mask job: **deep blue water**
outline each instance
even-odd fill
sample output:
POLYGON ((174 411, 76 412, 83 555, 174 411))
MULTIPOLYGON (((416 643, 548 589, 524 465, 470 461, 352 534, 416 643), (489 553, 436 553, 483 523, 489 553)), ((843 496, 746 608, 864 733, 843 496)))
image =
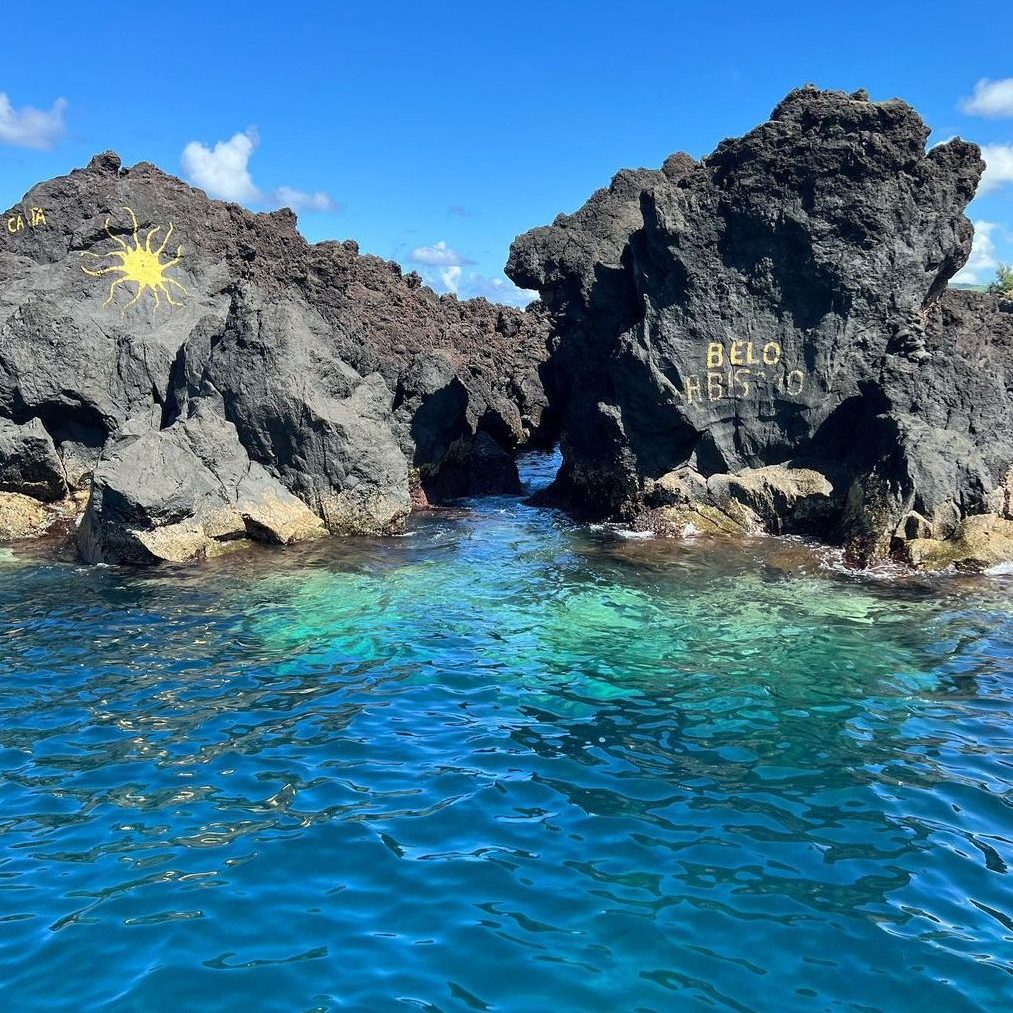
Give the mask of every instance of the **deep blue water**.
MULTIPOLYGON (((0 1007, 4 1010, 884 1010, 1008 1010, 1013 994, 1011 759, 1013 752, 1013 581, 1001 578, 877 578, 843 574, 792 544, 647 543, 576 525, 551 512, 496 498, 454 515, 416 520, 409 537, 382 542, 336 540, 296 550, 243 552, 189 571, 140 573, 26 559, 0 560, 0 1007)), ((532 461, 529 477, 544 480, 547 462, 532 461)))

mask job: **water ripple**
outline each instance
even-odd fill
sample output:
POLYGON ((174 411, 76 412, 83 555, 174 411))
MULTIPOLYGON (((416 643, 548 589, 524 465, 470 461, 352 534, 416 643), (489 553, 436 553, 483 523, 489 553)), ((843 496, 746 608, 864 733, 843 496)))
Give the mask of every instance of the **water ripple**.
POLYGON ((865 578, 827 567, 796 543, 680 544, 620 539, 506 499, 474 504, 471 515, 417 520, 412 539, 340 542, 227 558, 196 570, 140 574, 5 559, 0 614, 0 996, 6 1009, 589 1010, 1000 1010, 1013 992, 1012 817, 1013 629, 1009 578, 865 578))

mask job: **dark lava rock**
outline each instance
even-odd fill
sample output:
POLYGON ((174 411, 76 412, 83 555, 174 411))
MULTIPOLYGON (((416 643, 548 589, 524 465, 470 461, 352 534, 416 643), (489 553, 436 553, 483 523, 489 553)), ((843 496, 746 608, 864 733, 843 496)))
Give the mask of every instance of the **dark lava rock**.
POLYGON ((244 451, 235 426, 225 420, 218 407, 209 401, 198 404, 191 415, 160 431, 135 420, 124 425, 109 439, 94 473, 91 492, 79 534, 78 543, 85 561, 96 562, 111 559, 124 563, 147 564, 165 560, 181 562, 218 553, 241 538, 252 537, 260 541, 285 543, 325 533, 321 519, 244 451))
POLYGON ((0 418, 0 491, 30 496, 44 502, 57 501, 66 496, 68 490, 65 475, 53 441, 39 419, 34 418, 20 426, 0 418))
POLYGON ((905 550, 910 531, 939 540, 959 536, 959 524, 970 515, 994 514, 1013 461, 1005 324, 998 324, 999 307, 942 294, 970 252, 973 230, 964 214, 984 167, 977 147, 958 139, 925 151, 929 130, 910 105, 806 87, 788 94, 765 123, 740 138, 727 140, 699 164, 685 154, 670 155, 661 170, 623 170, 577 212, 517 238, 506 271, 518 285, 537 289, 552 318, 556 347, 546 373, 558 387, 564 463, 554 491, 578 511, 597 516, 630 519, 691 523, 697 505, 725 518, 728 495, 718 496, 710 477, 749 472, 766 509, 730 518, 732 526, 802 530, 844 543, 860 563, 905 550), (688 471, 698 475, 693 499, 657 504, 658 480, 688 471), (829 480, 828 492, 810 476, 813 471, 829 480), (777 503, 792 516, 769 515, 777 503))
POLYGON ((307 244, 288 209, 261 215, 215 200, 144 162, 127 170, 110 151, 83 168, 35 187, 6 215, 0 254, 0 478, 0 491, 49 498, 95 485, 79 543, 91 560, 146 562, 206 555, 243 536, 284 542, 317 530, 295 506, 299 503, 334 533, 385 533, 398 529, 410 508, 411 483, 437 486, 445 468, 457 475, 454 496, 517 481, 511 451, 550 438, 553 421, 540 373, 548 356, 549 327, 543 314, 435 294, 392 263, 360 254, 355 242, 307 244), (278 516, 265 520, 256 505, 267 497, 278 516), (506 455, 509 465, 489 454, 489 439, 506 455))

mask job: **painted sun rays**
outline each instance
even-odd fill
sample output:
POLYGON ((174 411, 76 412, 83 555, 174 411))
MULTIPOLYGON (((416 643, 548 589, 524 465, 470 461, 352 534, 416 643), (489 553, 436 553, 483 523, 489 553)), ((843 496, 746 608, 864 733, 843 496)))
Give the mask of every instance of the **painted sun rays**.
POLYGON ((124 206, 132 222, 132 245, 111 231, 109 217, 105 223, 106 234, 119 247, 98 255, 87 250, 81 254, 83 258, 90 257, 97 261, 117 261, 98 268, 82 264, 83 272, 92 277, 116 275, 110 284, 108 296, 102 306, 109 306, 113 301, 118 287, 130 282, 137 286, 133 298, 121 308, 121 313, 140 301, 143 295, 150 291, 154 299, 154 307, 159 308, 163 296, 171 307, 183 305, 172 298, 173 287, 184 295, 190 294, 182 284, 167 273, 182 260, 183 246, 179 245, 173 258, 163 260, 163 255, 175 228, 171 221, 159 246, 153 248, 153 242, 165 226, 158 225, 149 229, 142 242, 137 217, 132 207, 124 206))

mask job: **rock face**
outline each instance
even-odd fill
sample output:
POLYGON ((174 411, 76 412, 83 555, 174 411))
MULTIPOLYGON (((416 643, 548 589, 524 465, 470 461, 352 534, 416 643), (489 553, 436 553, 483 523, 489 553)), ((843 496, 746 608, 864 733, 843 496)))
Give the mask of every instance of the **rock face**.
POLYGON ((85 561, 115 560, 139 565, 167 560, 179 562, 216 554, 245 537, 283 544, 325 533, 323 521, 260 465, 250 459, 240 441, 235 426, 228 422, 211 402, 199 402, 191 415, 160 431, 131 421, 111 437, 95 470, 90 497, 79 535, 79 544, 85 561))
POLYGON ((37 536, 45 532, 53 520, 40 502, 32 497, 16 493, 0 492, 0 540, 7 541, 37 536))
POLYGON ((999 514, 1013 457, 1009 316, 993 300, 945 291, 948 281, 967 259, 974 230, 964 214, 984 167, 978 148, 959 139, 925 150, 929 130, 908 104, 806 87, 788 94, 766 122, 743 137, 724 141, 702 162, 676 153, 658 170, 622 171, 579 210, 516 239, 506 271, 518 285, 537 289, 552 318, 557 346, 549 367, 560 401, 564 464, 554 491, 575 509, 602 517, 678 524, 700 507, 739 522, 745 485, 753 489, 749 523, 767 530, 799 530, 844 543, 853 559, 864 564, 892 553, 916 559, 904 546, 915 537, 950 540, 968 515, 999 514), (737 484, 713 479, 738 474, 737 484))
POLYGON ((36 418, 21 426, 0 418, 0 491, 30 495, 41 501, 51 502, 62 499, 68 491, 64 470, 52 439, 40 421, 36 418))
POLYGON ((307 245, 290 210, 258 215, 216 200, 145 163, 126 169, 108 152, 70 175, 39 184, 5 215, 0 250, 0 492, 50 501, 84 488, 93 490, 78 541, 87 560, 138 563, 188 559, 212 553, 241 537, 283 542, 320 533, 387 533, 400 528, 410 508, 413 483, 434 498, 517 484, 511 450, 548 437, 552 422, 540 373, 548 354, 548 325, 541 314, 435 294, 394 264, 360 254, 354 242, 307 245))

